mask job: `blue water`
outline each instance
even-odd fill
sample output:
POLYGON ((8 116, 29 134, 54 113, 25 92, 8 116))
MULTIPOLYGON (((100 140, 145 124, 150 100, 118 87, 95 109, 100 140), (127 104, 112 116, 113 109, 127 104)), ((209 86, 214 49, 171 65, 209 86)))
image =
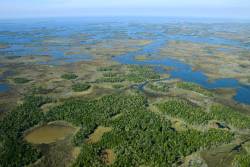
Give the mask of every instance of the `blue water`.
MULTIPOLYGON (((234 99, 241 103, 250 104, 250 87, 239 83, 235 78, 219 79, 211 82, 205 74, 201 71, 193 71, 192 67, 180 61, 171 58, 159 59, 154 58, 159 55, 159 49, 171 40, 178 40, 202 43, 207 44, 218 44, 237 47, 246 49, 250 49, 250 45, 239 40, 232 40, 214 36, 214 31, 228 31, 237 32, 240 26, 250 27, 250 23, 220 23, 220 20, 214 24, 209 21, 201 20, 188 22, 185 20, 158 18, 137 18, 133 19, 129 18, 87 18, 81 19, 52 19, 30 20, 24 20, 0 21, 0 41, 11 46, 5 49, 0 49, 0 55, 5 56, 47 55, 51 56, 52 60, 48 62, 38 62, 41 64, 56 64, 60 62, 70 63, 80 61, 88 61, 92 60, 91 55, 80 52, 80 54, 64 55, 68 51, 79 51, 79 47, 82 45, 94 44, 104 40, 113 39, 148 39, 153 41, 152 43, 143 47, 137 51, 114 57, 113 60, 123 64, 154 65, 163 65, 173 67, 173 70, 167 72, 162 67, 157 67, 157 71, 169 73, 172 78, 179 78, 183 80, 196 83, 208 89, 225 88, 231 88, 236 89, 237 93, 234 99), (134 56, 144 54, 151 56, 151 60, 139 61, 135 60, 134 56), (185 26, 193 27, 194 31, 183 34, 183 32, 178 32, 178 28, 185 26), (45 39, 56 38, 63 39, 63 42, 45 42, 45 39), (80 34, 87 34, 87 37, 81 38, 80 34), (196 31, 196 27, 201 31, 196 31)), ((7 84, 0 84, 0 92, 8 90, 7 84)), ((220 51, 230 52, 230 50, 222 50, 220 51)))
MULTIPOLYGON (((229 88, 236 89, 237 94, 233 97, 235 101, 246 104, 250 104, 250 86, 243 85, 239 83, 237 79, 230 78, 222 79, 218 79, 211 82, 207 76, 201 71, 193 71, 191 66, 180 61, 174 59, 168 58, 157 60, 149 60, 139 61, 134 58, 137 55, 149 54, 154 55, 158 55, 160 47, 164 45, 170 39, 168 35, 162 34, 158 34, 164 38, 159 38, 155 40, 152 44, 150 44, 135 52, 131 52, 117 57, 114 57, 113 60, 117 61, 122 64, 126 64, 149 65, 161 65, 168 66, 174 68, 169 72, 165 71, 165 72, 170 74, 172 78, 178 78, 188 82, 193 82, 200 85, 205 88, 208 89, 229 88)), ((233 45, 239 45, 239 42, 231 42, 228 40, 212 39, 207 39, 199 38, 199 42, 218 44, 233 45)), ((193 38, 188 38, 189 41, 196 42, 193 38)), ((158 67, 158 71, 164 71, 162 67, 158 67)), ((183 36, 183 40, 187 40, 187 36, 183 36)), ((178 40, 182 40, 182 38, 178 37, 178 40)))
POLYGON ((0 93, 3 93, 8 91, 9 90, 9 86, 7 84, 1 83, 0 84, 0 93))
MULTIPOLYGON (((7 71, 3 72, 0 76, 0 93, 4 93, 9 91, 10 89, 10 88, 8 84, 4 83, 4 79, 7 77, 12 75, 13 73, 10 71, 7 71)), ((0 64, 0 68, 3 67, 5 66, 2 64, 0 64)))

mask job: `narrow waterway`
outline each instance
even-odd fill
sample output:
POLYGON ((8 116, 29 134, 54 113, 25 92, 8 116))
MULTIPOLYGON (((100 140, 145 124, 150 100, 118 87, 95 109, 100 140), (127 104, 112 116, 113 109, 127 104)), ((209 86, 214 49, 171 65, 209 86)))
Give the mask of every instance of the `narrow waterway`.
MULTIPOLYGON (((113 60, 118 62, 122 64, 148 65, 161 65, 165 66, 172 67, 172 70, 168 71, 164 70, 161 66, 156 69, 161 72, 169 73, 171 76, 171 78, 178 78, 188 82, 193 82, 200 85, 205 88, 210 89, 227 88, 231 88, 236 89, 236 94, 233 99, 239 103, 250 104, 250 86, 243 85, 236 79, 230 78, 220 79, 212 81, 205 75, 203 71, 193 71, 191 66, 175 59, 170 58, 158 59, 154 59, 155 55, 159 54, 160 47, 166 44, 170 38, 169 36, 162 34, 158 34, 159 37, 150 44, 145 46, 141 49, 137 51, 118 56, 113 58, 113 60), (145 60, 143 61, 133 58, 138 55, 150 55, 151 60, 145 60)), ((189 40, 188 39, 185 35, 185 40, 189 40)), ((229 44, 228 40, 226 44, 229 44)), ((213 41, 212 39, 209 40, 213 41)))

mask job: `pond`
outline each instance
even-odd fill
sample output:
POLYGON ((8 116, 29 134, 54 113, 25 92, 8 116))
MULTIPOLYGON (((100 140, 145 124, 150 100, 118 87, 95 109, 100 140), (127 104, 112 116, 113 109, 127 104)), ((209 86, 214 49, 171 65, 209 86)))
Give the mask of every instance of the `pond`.
POLYGON ((35 128, 26 134, 24 138, 27 141, 34 144, 47 144, 55 142, 59 140, 63 140, 64 139, 68 136, 72 135, 76 130, 76 128, 70 126, 64 125, 50 124, 35 128))

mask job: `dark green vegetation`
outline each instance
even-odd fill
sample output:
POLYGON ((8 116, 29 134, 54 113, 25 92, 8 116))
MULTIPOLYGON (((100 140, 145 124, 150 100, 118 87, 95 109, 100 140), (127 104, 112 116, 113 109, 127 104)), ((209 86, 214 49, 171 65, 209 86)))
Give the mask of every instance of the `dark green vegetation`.
POLYGON ((49 121, 56 120, 63 120, 71 122, 78 126, 82 127, 81 131, 75 136, 74 144, 82 144, 82 151, 74 166, 101 166, 103 165, 99 158, 101 150, 110 147, 114 150, 117 155, 117 159, 114 165, 123 166, 136 166, 141 164, 162 165, 167 165, 169 166, 183 156, 187 155, 202 148, 208 148, 215 144, 226 142, 228 142, 232 139, 232 135, 228 132, 217 130, 210 130, 206 133, 203 133, 193 130, 181 133, 178 133, 171 128, 170 122, 166 120, 159 122, 160 118, 146 109, 147 103, 145 98, 141 96, 125 96, 113 95, 111 96, 105 96, 99 100, 83 101, 67 101, 64 105, 57 107, 50 112, 48 114, 49 121), (107 126, 113 128, 113 131, 108 134, 105 134, 100 142, 95 145, 91 145, 84 143, 84 139, 99 125, 107 126), (111 119, 114 115, 122 113, 122 116, 114 120, 111 119), (184 143, 191 143, 187 145, 184 143))
POLYGON ((108 119, 115 115, 120 113, 122 109, 123 110, 127 110, 129 108, 137 108, 141 105, 143 105, 145 100, 143 97, 139 97, 135 96, 135 97, 110 96, 106 96, 98 100, 83 101, 81 100, 71 100, 67 101, 64 105, 56 107, 47 114, 47 118, 51 121, 56 120, 64 120, 72 123, 82 128, 79 133, 77 133, 74 141, 77 145, 83 142, 83 139, 87 137, 87 135, 94 131, 94 130, 98 125, 105 124, 108 120, 108 119))
POLYGON ((25 78, 17 77, 19 78, 15 78, 13 79, 16 84, 22 84, 30 82, 32 80, 30 80, 26 78, 25 78))
POLYGON ((194 83, 188 82, 179 82, 178 84, 177 82, 177 87, 180 88, 193 91, 207 96, 211 96, 209 97, 213 96, 213 93, 209 91, 194 83))
MULTIPOLYGON (((185 132, 181 133, 174 131, 171 127, 171 123, 167 120, 160 121, 160 117, 151 112, 146 109, 147 103, 144 97, 138 96, 106 96, 95 103, 97 104, 92 107, 99 106, 105 105, 103 113, 94 110, 89 114, 85 111, 80 112, 80 110, 75 112, 73 107, 71 111, 68 107, 63 110, 70 115, 75 115, 78 113, 86 113, 84 117, 89 116, 90 119, 97 124, 93 125, 91 121, 91 127, 95 127, 98 125, 103 125, 114 128, 110 133, 104 135, 101 141, 93 146, 83 142, 81 153, 74 165, 75 166, 103 166, 102 161, 100 161, 100 153, 103 149, 110 148, 115 151, 117 158, 113 166, 137 166, 141 165, 164 166, 171 166, 171 164, 176 163, 182 157, 203 148, 209 148, 217 144, 230 142, 233 137, 231 133, 225 131, 215 130, 209 130, 208 132, 204 133, 194 130, 189 130, 185 132), (114 120, 110 119, 114 114, 118 114, 122 112, 122 116, 114 120)), ((86 122, 82 122, 83 127, 86 127, 87 123, 86 122)), ((87 131, 93 131, 93 129, 87 129, 87 131)), ((82 140, 80 135, 78 138, 82 140)), ((65 117, 63 113, 62 117, 65 117)))
POLYGON ((111 67, 100 67, 96 70, 99 71, 112 71, 114 69, 111 67))
POLYGON ((73 166, 104 166, 103 162, 100 158, 102 150, 107 149, 113 149, 116 155, 116 159, 113 166, 137 166, 141 165, 162 166, 172 166, 173 163, 178 163, 185 156, 202 149, 206 149, 224 143, 229 143, 233 138, 233 134, 227 131, 212 129, 206 132, 202 132, 190 129, 182 132, 178 132, 173 129, 169 120, 161 119, 161 117, 152 112, 147 109, 148 103, 146 98, 140 95, 108 95, 99 99, 87 100, 67 100, 62 105, 55 107, 45 114, 40 111, 39 107, 43 104, 51 100, 47 98, 37 97, 27 97, 24 103, 15 110, 6 115, 1 122, 1 141, 2 145, 1 152, 1 164, 13 166, 23 166, 36 160, 42 155, 36 149, 22 140, 22 134, 25 130, 38 124, 59 120, 63 120, 71 123, 81 128, 79 132, 74 137, 73 142, 77 145, 82 147, 80 154, 73 166), (97 126, 101 126, 112 127, 112 131, 108 133, 104 134, 101 141, 95 144, 89 144, 84 141, 92 131, 93 132, 97 126), (115 119, 112 118, 118 114, 122 115, 115 119))
POLYGON ((77 75, 72 73, 67 73, 69 74, 64 74, 60 77, 64 79, 71 80, 76 79, 78 76, 77 75))
POLYGON ((205 112, 204 109, 191 103, 184 100, 170 100, 166 102, 158 104, 157 105, 160 110, 161 111, 173 117, 182 119, 188 123, 193 124, 207 124, 209 120, 217 120, 233 127, 238 128, 243 128, 247 129, 250 128, 250 117, 246 115, 240 113, 229 107, 219 104, 213 105, 210 110, 212 111, 208 112, 205 112))
POLYGON ((103 77, 96 80, 97 83, 104 82, 108 82, 112 83, 119 82, 127 81, 137 83, 139 83, 150 80, 160 79, 160 75, 159 74, 155 72, 154 68, 151 66, 150 66, 131 65, 127 66, 128 70, 126 74, 125 72, 122 73, 110 72, 119 69, 115 66, 107 67, 99 69, 97 70, 104 72, 103 75, 103 77))
POLYGON ((104 78, 100 78, 96 80, 97 83, 106 82, 113 83, 126 81, 125 80, 123 77, 102 77, 104 78))
POLYGON ((133 82, 139 83, 142 82, 149 80, 160 79, 160 75, 159 74, 155 72, 154 68, 151 66, 144 66, 130 65, 129 68, 130 73, 127 75, 126 76, 126 80, 133 82))
POLYGON ((164 103, 158 104, 157 105, 160 110, 161 111, 173 117, 179 118, 182 119, 188 123, 193 124, 207 124, 209 120, 213 119, 212 118, 210 114, 204 111, 204 109, 191 103, 184 100, 170 100, 164 103))
POLYGON ((72 90, 75 92, 80 92, 88 90, 91 86, 90 84, 84 83, 77 83, 72 85, 72 90))
POLYGON ((44 104, 50 101, 49 98, 29 96, 25 98, 25 102, 14 110, 3 117, 0 123, 0 144, 1 142, 0 149, 0 164, 3 166, 23 166, 35 161, 41 156, 40 152, 29 144, 22 140, 22 136, 23 132, 33 126, 41 122, 44 118, 44 116, 40 110, 39 107, 44 104))

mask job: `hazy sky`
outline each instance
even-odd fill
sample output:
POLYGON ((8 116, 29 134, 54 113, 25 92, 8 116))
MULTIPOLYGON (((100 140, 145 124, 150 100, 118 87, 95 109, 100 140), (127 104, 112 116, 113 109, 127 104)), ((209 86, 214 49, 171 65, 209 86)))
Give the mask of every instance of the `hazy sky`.
POLYGON ((0 0, 0 18, 21 17, 36 17, 59 16, 168 16, 191 17, 216 17, 239 18, 250 18, 250 0, 0 0))

